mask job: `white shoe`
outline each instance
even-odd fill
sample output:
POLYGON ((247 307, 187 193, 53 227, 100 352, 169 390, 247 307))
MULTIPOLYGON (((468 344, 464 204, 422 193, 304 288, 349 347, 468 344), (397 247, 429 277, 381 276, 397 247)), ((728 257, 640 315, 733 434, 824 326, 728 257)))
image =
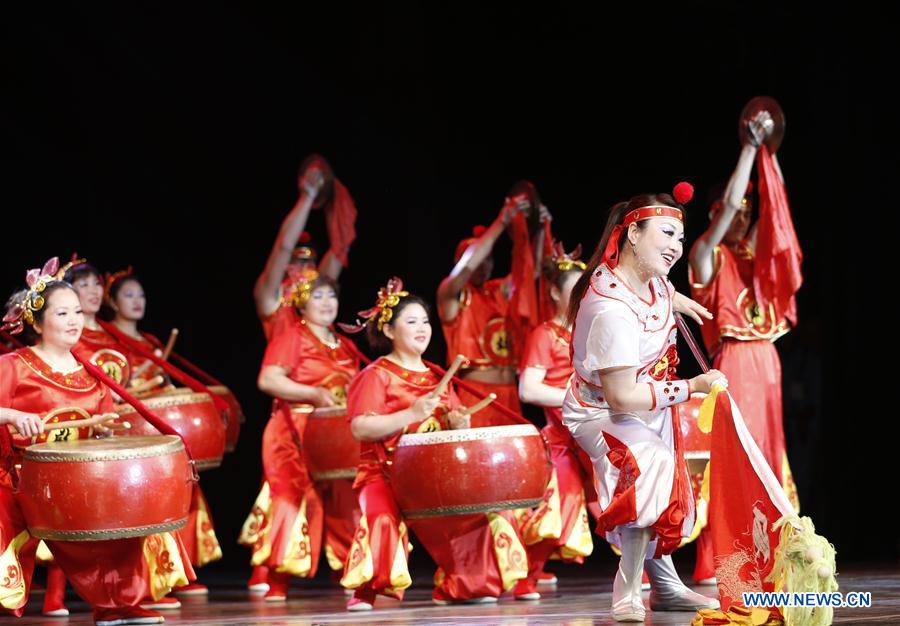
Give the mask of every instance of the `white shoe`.
POLYGON ((286 602, 286 595, 266 595, 264 598, 264 602, 269 603, 281 603, 286 602))
POLYGON ((60 608, 50 611, 42 612, 42 615, 46 617, 68 617, 70 613, 67 608, 60 608))
POLYGON ((498 603, 499 599, 493 596, 484 596, 482 597, 477 597, 468 599, 463 602, 466 604, 487 604, 498 603))
POLYGON ((545 578, 538 578, 536 584, 539 586, 543 586, 548 585, 550 586, 558 584, 558 577, 552 573, 549 577, 545 578))
POLYGON ((646 561, 645 568, 651 581, 650 608, 654 611, 696 611, 702 609, 720 609, 720 604, 718 600, 704 596, 691 590, 682 583, 674 567, 671 557, 667 555, 658 559, 651 559, 646 561))
POLYGON ((621 556, 613 587, 611 616, 618 622, 644 622, 645 609, 641 595, 641 584, 648 545, 652 531, 647 528, 637 528, 621 527, 619 532, 621 556))
POLYGON ((515 600, 520 601, 533 601, 541 599, 541 593, 534 591, 536 592, 531 592, 523 594, 516 595, 514 596, 515 600))
POLYGON ((370 603, 361 601, 353 604, 349 604, 347 607, 347 611, 353 612, 372 611, 374 606, 370 603))
POLYGON ((269 584, 265 582, 261 583, 250 585, 248 585, 248 591, 253 594, 260 593, 266 593, 269 589, 269 584))

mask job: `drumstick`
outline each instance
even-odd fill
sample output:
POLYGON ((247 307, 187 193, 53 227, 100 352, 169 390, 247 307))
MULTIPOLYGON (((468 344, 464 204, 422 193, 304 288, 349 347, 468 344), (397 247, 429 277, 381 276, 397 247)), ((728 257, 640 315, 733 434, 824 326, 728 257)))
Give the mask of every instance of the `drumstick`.
POLYGON ((429 394, 432 397, 438 397, 445 389, 457 371, 463 364, 468 362, 465 356, 458 354, 450 366, 447 370, 435 389, 429 394))
POLYGON ((470 415, 486 407, 498 397, 495 393, 490 393, 490 394, 475 404, 468 408, 461 409, 461 413, 464 415, 470 415))
POLYGON ((161 357, 163 361, 167 361, 173 351, 174 345, 180 331, 176 328, 172 328, 171 332, 161 357))
POLYGON ((164 379, 162 375, 158 375, 149 379, 143 380, 139 380, 129 388, 132 393, 141 393, 158 386, 164 383, 164 379))
MULTIPOLYGON (((50 423, 44 425, 44 432, 49 431, 62 430, 72 428, 81 428, 104 424, 108 422, 119 418, 118 414, 114 413, 107 413, 90 418, 60 422, 50 423)), ((127 426, 122 425, 123 428, 130 428, 130 424, 126 422, 127 426)))
POLYGON ((131 374, 131 379, 133 380, 138 378, 154 364, 151 360, 147 359, 140 365, 133 370, 131 374))

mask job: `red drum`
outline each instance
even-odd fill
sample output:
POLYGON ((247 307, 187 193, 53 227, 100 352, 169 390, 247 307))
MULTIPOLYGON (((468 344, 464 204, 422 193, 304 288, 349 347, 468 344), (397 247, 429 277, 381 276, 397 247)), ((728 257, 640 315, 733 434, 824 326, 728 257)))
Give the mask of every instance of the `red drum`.
POLYGON ((177 436, 154 436, 150 437, 117 437, 37 444, 29 447, 24 452, 17 498, 31 534, 42 539, 69 541, 94 541, 144 536, 178 529, 185 525, 191 501, 192 473, 183 442, 177 436))
POLYGON ((225 423, 226 431, 225 453, 229 453, 234 451, 236 447, 240 432, 241 424, 246 421, 243 411, 236 397, 228 388, 223 385, 208 386, 209 391, 220 397, 230 406, 230 415, 225 423))
MULTIPOLYGON (((186 440, 198 470, 213 469, 221 465, 225 447, 225 425, 210 395, 204 392, 194 392, 188 389, 178 389, 168 393, 145 398, 140 401, 155 415, 168 424, 186 440)), ((119 405, 116 410, 120 417, 120 421, 128 421, 131 425, 131 429, 125 432, 132 435, 159 435, 158 431, 141 417, 131 405, 119 405)))
POLYGON ((360 459, 360 444, 353 436, 346 418, 346 406, 315 408, 307 406, 292 407, 292 411, 302 411, 308 413, 303 439, 304 445, 304 458, 313 481, 321 481, 355 478, 360 459))
POLYGON ((701 432, 697 424, 697 419, 700 407, 707 394, 695 393, 688 401, 674 406, 674 410, 678 411, 683 444, 684 455, 686 460, 709 460, 710 454, 711 434, 701 432))
POLYGON ((543 498, 551 473, 550 460, 541 434, 532 424, 522 424, 402 435, 387 470, 396 501, 404 515, 409 518, 435 517, 535 507, 543 498))

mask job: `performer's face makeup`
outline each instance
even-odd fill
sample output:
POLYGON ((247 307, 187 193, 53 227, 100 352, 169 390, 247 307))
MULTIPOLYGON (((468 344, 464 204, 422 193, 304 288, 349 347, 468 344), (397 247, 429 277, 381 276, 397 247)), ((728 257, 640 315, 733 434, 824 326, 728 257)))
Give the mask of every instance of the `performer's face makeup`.
POLYGON ((118 316, 130 321, 139 321, 143 319, 146 307, 146 299, 144 291, 138 281, 133 279, 126 279, 124 283, 120 286, 115 298, 116 312, 118 316))
POLYGON ((73 284, 81 302, 84 314, 95 315, 99 312, 102 303, 103 293, 103 285, 98 276, 94 274, 88 274, 79 278, 73 284))
POLYGON ((35 323, 34 328, 40 335, 42 344, 59 348, 70 349, 75 346, 80 338, 84 325, 83 309, 78 294, 69 288, 53 290, 44 305, 44 312, 42 320, 35 323))
POLYGON ((670 270, 683 254, 684 234, 683 224, 678 220, 666 217, 655 217, 648 220, 643 229, 636 229, 638 233, 635 245, 638 264, 653 275, 664 276, 668 274, 670 270))
POLYGON ((425 352, 430 342, 432 330, 427 312, 419 303, 411 303, 406 306, 393 318, 392 323, 384 326, 384 333, 393 343, 393 347, 395 351, 408 354, 420 355, 425 352))
POLYGON ((323 326, 327 327, 334 323, 338 313, 338 298, 336 293, 331 286, 324 285, 313 290, 308 300, 302 310, 303 316, 308 322, 319 326, 323 326))

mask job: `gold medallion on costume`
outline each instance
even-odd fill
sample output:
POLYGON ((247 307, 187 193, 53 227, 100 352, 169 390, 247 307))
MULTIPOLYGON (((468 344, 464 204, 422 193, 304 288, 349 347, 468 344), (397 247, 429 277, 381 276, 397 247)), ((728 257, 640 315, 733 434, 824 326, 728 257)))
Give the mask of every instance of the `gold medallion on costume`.
POLYGON ((347 402, 347 395, 346 391, 350 381, 350 377, 345 374, 340 372, 336 372, 327 377, 322 381, 321 386, 327 389, 336 400, 338 405, 345 406, 347 402))
MULTIPOLYGON (((90 438, 93 434, 93 427, 85 427, 83 428, 67 428, 51 430, 47 430, 39 435, 31 438, 31 444, 49 442, 70 441, 79 439, 90 438)), ((70 421, 88 419, 92 416, 83 409, 76 407, 64 407, 53 410, 47 413, 42 419, 45 425, 54 424, 70 421)))
POLYGON ((96 352, 91 356, 90 361, 99 367, 111 378, 116 382, 122 385, 127 385, 131 375, 129 362, 123 354, 115 350, 104 348, 96 352))
POLYGON ((757 302, 751 290, 744 288, 738 297, 737 306, 740 313, 743 318, 754 331, 759 336, 767 337, 775 333, 776 329, 775 327, 776 323, 774 312, 774 308, 770 305, 768 315, 766 309, 760 306, 757 302))
POLYGON ((500 366, 508 366, 512 364, 508 341, 508 338, 504 319, 498 317, 490 320, 484 327, 480 341, 483 352, 493 365, 500 366))

